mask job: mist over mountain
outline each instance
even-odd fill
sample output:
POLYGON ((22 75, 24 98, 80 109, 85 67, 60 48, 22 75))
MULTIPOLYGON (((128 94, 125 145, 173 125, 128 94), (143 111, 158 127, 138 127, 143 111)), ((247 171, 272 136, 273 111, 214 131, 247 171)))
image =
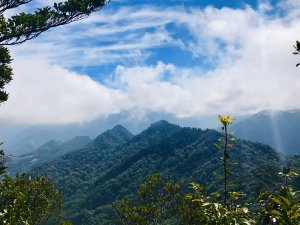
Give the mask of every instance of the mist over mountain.
POLYGON ((292 155, 295 154, 300 155, 300 110, 291 110, 289 111, 262 111, 256 114, 248 116, 248 117, 240 121, 238 121, 232 126, 232 130, 236 136, 246 140, 249 140, 266 144, 271 146, 281 153, 292 155))
POLYGON ((163 119, 182 126, 198 127, 205 128, 213 128, 217 126, 217 115, 212 115, 197 117, 192 117, 178 118, 173 115, 165 113, 149 113, 142 116, 132 115, 130 111, 118 114, 112 115, 105 118, 91 121, 83 123, 73 124, 49 125, 37 125, 33 126, 25 125, 16 125, 4 124, 0 132, 0 140, 5 142, 3 146, 4 149, 7 154, 18 155, 29 153, 33 151, 50 140, 56 140, 65 141, 77 136, 87 136, 94 138, 103 132, 120 123, 133 133, 136 134, 142 131, 155 122, 163 119))
POLYGON ((27 172, 33 168, 47 161, 54 159, 67 153, 73 151, 80 149, 88 145, 92 140, 87 136, 78 136, 74 138, 65 142, 52 140, 46 143, 38 148, 34 151, 23 155, 17 156, 8 155, 6 158, 6 163, 9 174, 13 175, 18 172, 27 172))

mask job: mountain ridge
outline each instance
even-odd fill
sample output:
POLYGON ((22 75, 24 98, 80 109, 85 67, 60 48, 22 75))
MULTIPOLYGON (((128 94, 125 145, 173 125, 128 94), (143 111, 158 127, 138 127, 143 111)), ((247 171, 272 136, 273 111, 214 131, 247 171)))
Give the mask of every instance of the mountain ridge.
MULTIPOLYGON (((142 132, 132 137, 126 140, 120 140, 119 145, 115 143, 108 145, 110 138, 104 141, 103 147, 90 145, 83 149, 72 152, 34 170, 31 174, 43 173, 53 179, 66 194, 66 218, 72 220, 75 225, 93 224, 110 224, 109 219, 111 215, 106 205, 135 191, 139 183, 143 182, 149 173, 155 173, 160 172, 169 177, 186 184, 196 181, 206 186, 211 191, 217 191, 221 184, 214 174, 220 172, 221 166, 220 158, 222 154, 214 146, 222 135, 219 131, 208 129, 204 130, 193 128, 182 127, 163 121, 158 121, 142 132)), ((255 198, 262 188, 271 189, 280 181, 278 174, 284 164, 294 164, 300 168, 295 158, 288 159, 267 145, 237 139, 233 147, 230 151, 231 158, 239 163, 233 170, 235 174, 233 182, 239 184, 240 189, 244 190, 251 198, 255 198)), ((298 179, 296 183, 300 184, 298 179)))

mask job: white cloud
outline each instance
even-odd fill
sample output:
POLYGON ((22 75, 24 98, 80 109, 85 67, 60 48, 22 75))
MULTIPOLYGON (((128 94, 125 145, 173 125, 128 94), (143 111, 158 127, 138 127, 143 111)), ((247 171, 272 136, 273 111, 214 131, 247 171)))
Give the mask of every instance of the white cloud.
MULTIPOLYGON (((265 15, 263 11, 257 12, 250 8, 242 10, 236 10, 227 8, 217 9, 209 7, 204 10, 193 10, 191 15, 183 14, 176 18, 187 25, 197 42, 190 42, 190 49, 196 55, 205 55, 215 60, 216 68, 205 72, 196 69, 187 71, 179 68, 171 70, 173 81, 167 81, 159 78, 165 73, 170 73, 169 69, 160 70, 165 67, 159 64, 155 67, 132 68, 119 70, 117 74, 122 85, 126 83, 130 101, 134 103, 139 110, 158 111, 173 113, 178 116, 193 116, 218 113, 237 113, 242 114, 255 112, 266 109, 291 109, 300 107, 300 103, 297 98, 300 94, 300 83, 299 70, 295 66, 300 59, 291 54, 293 42, 298 38, 298 32, 300 25, 297 18, 290 19, 265 15), (151 78, 151 82, 144 78, 151 78), (119 75, 121 70, 124 75, 119 75)), ((168 12, 162 13, 167 16, 168 12)))
POLYGON ((13 123, 46 124, 82 122, 120 112, 121 109, 126 109, 127 102, 125 96, 117 90, 110 89, 94 81, 89 77, 85 75, 80 75, 66 70, 58 66, 49 65, 47 62, 40 60, 33 61, 29 60, 17 60, 14 64, 14 69, 15 75, 13 80, 7 89, 10 94, 9 101, 1 105, 0 116, 0 121, 9 121, 13 123))

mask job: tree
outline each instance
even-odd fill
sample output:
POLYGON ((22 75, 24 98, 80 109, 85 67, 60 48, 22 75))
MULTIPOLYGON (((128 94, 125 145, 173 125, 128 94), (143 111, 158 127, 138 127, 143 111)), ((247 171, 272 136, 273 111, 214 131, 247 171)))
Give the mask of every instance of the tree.
POLYGON ((51 219, 57 220, 62 213, 62 207, 63 203, 62 198, 62 194, 56 190, 53 183, 43 176, 37 176, 35 179, 27 178, 25 174, 17 174, 15 178, 5 175, 4 176, 0 183, 0 225, 5 224, 11 225, 20 224, 28 225, 35 224, 43 224, 51 219))
MULTIPOLYGON (((2 175, 6 173, 5 161, 4 156, 4 152, 1 148, 0 150, 0 175, 2 175)), ((3 143, 4 142, 0 142, 0 147, 3 143)))
MULTIPOLYGON (((166 220, 171 220, 174 216, 177 206, 179 202, 179 193, 180 185, 173 181, 169 181, 162 178, 160 174, 153 174, 148 176, 147 181, 143 184, 140 185, 135 199, 130 199, 126 197, 122 200, 113 204, 113 207, 117 215, 117 219, 115 224, 130 225, 159 225, 166 224, 166 220)), ((174 224, 174 220, 173 223, 169 224, 174 224)))
MULTIPOLYGON (((57 191, 53 183, 46 177, 42 176, 38 176, 34 179, 23 174, 17 174, 15 178, 11 177, 6 174, 5 168, 4 154, 2 150, 0 152, 0 173, 2 177, 0 181, 0 225, 13 225, 20 224, 24 225, 43 224, 49 220, 57 221, 62 214, 63 203, 62 198, 62 192, 57 191)), ((71 223, 67 221, 62 221, 61 225, 71 225, 71 223)))
POLYGON ((67 24, 88 17, 91 13, 101 9, 111 1, 109 0, 68 0, 64 2, 54 3, 53 7, 48 6, 38 9, 33 13, 26 13, 22 12, 10 18, 5 18, 4 12, 9 9, 13 9, 25 4, 27 4, 33 0, 0 0, 0 104, 8 99, 8 94, 4 90, 5 85, 9 83, 12 79, 12 70, 10 66, 11 58, 8 49, 4 46, 20 44, 35 38, 42 33, 52 28, 67 24))
POLYGON ((192 182, 191 184, 193 192, 183 193, 183 190, 179 184, 173 181, 169 181, 161 177, 161 174, 154 174, 149 176, 146 182, 140 185, 135 198, 124 197, 126 198, 113 204, 117 219, 115 224, 130 225, 165 225, 169 224, 176 225, 190 225, 201 224, 220 225, 218 224, 227 225, 239 224, 242 225, 250 225, 255 224, 253 216, 249 211, 248 208, 242 205, 239 198, 241 196, 236 192, 231 192, 229 196, 233 203, 234 207, 229 208, 215 200, 214 196, 207 193, 205 188, 196 183, 192 182))

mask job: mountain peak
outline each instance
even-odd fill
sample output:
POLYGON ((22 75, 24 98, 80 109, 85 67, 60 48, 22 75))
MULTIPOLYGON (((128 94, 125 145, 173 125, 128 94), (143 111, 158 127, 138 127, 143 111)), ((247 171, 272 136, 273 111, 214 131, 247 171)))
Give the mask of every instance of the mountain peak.
POLYGON ((110 130, 113 131, 117 131, 126 132, 130 133, 125 127, 119 124, 115 126, 110 130))
POLYGON ((130 140, 133 136, 126 128, 121 125, 117 125, 110 130, 109 130, 96 137, 94 141, 94 145, 97 146, 102 147, 109 146, 113 143, 117 145, 124 143, 130 140))
POLYGON ((150 125, 150 127, 157 127, 161 126, 172 125, 172 124, 165 120, 160 120, 150 125))
POLYGON ((151 124, 149 128, 145 130, 139 135, 138 136, 142 135, 143 136, 156 138, 160 139, 171 135, 180 130, 181 128, 180 126, 172 124, 167 121, 163 120, 161 120, 151 124))
POLYGON ((177 129, 182 128, 178 125, 177 125, 167 122, 169 121, 164 120, 160 120, 156 122, 150 125, 151 126, 147 129, 150 130, 148 129, 153 130, 153 129, 155 130, 159 129, 168 130, 173 129, 177 129))

